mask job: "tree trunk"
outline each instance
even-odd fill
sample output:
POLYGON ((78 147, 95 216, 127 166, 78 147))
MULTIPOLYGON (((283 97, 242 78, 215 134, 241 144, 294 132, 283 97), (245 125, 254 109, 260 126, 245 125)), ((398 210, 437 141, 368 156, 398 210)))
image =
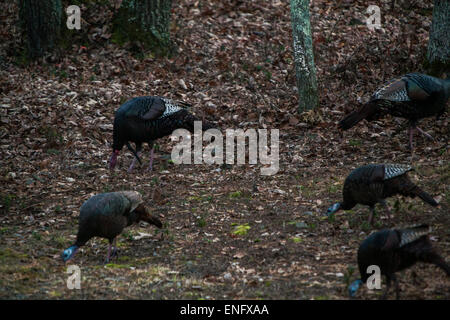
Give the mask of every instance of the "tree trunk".
POLYGON ((170 20, 172 0, 123 0, 122 4, 115 18, 113 40, 121 44, 129 41, 141 47, 141 49, 149 49, 158 55, 165 55, 169 53, 171 45, 170 40, 170 20))
POLYGON ((51 50, 56 46, 61 30, 62 8, 61 0, 20 0, 19 2, 20 12, 19 12, 22 29, 26 32, 28 53, 29 57, 33 59, 42 56, 47 51, 51 50))
POLYGON ((318 104, 318 96, 316 72, 315 68, 312 41, 312 37, 309 12, 309 0, 291 0, 291 14, 293 38, 293 45, 296 74, 298 92, 299 96, 299 113, 315 108, 318 104))
POLYGON ((430 69, 436 73, 442 73, 443 71, 450 72, 450 0, 435 0, 434 5, 432 23, 429 40, 427 58, 430 65, 430 69))

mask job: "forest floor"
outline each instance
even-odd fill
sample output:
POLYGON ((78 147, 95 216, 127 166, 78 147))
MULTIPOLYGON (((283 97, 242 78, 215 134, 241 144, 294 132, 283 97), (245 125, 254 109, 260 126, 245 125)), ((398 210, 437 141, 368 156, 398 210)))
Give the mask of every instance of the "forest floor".
MULTIPOLYGON (((341 200, 344 179, 352 169, 367 163, 411 163, 416 169, 409 176, 442 204, 434 209, 418 199, 395 197, 387 200, 394 212, 393 221, 388 221, 383 208, 379 207, 374 230, 425 222, 433 227, 432 240, 438 251, 448 260, 450 256, 449 113, 438 119, 421 120, 421 127, 436 138, 432 143, 416 135, 414 155, 409 151, 405 120, 390 117, 370 123, 364 121, 342 135, 335 126, 343 115, 363 103, 383 81, 408 72, 423 71, 432 11, 432 1, 398 2, 393 11, 389 4, 380 1, 383 31, 370 31, 365 24, 366 8, 374 1, 313 1, 310 11, 320 93, 320 106, 315 112, 297 113, 297 98, 288 1, 205 1, 183 0, 174 4, 171 33, 178 52, 171 58, 156 58, 150 55, 137 57, 111 40, 110 22, 112 11, 95 4, 82 10, 83 18, 91 24, 82 26, 82 37, 63 53, 48 57, 45 63, 24 64, 19 53, 20 36, 17 32, 17 8, 11 3, 1 3, 0 66, 0 299, 347 299, 347 284, 358 276, 356 253, 359 245, 373 230, 367 223, 369 211, 364 205, 340 212, 330 221, 324 214, 328 206, 341 200), (196 114, 218 124, 222 128, 263 128, 280 130, 280 171, 272 176, 260 175, 261 165, 175 165, 167 160, 175 143, 168 138, 159 140, 153 172, 147 172, 148 146, 144 148, 143 166, 126 173, 133 156, 125 148, 119 156, 119 166, 112 172, 106 167, 111 151, 113 112, 127 99, 142 95, 159 95, 192 102, 196 114), (68 274, 60 256, 75 240, 80 205, 93 194, 128 189, 139 191, 165 226, 160 231, 143 223, 127 228, 118 239, 119 257, 107 265, 103 264, 107 249, 107 239, 93 238, 70 261, 81 269, 81 290, 69 290, 66 285, 68 274)), ((450 299, 450 282, 442 271, 431 265, 419 264, 399 274, 402 299, 450 299)), ((362 289, 357 296, 362 299, 377 299, 382 291, 362 289)))

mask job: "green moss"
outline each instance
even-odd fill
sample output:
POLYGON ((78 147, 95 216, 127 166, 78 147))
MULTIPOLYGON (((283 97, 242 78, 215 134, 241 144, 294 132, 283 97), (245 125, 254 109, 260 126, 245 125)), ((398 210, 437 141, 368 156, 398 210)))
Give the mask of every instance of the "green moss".
MULTIPOLYGON (((140 5, 129 0, 123 2, 120 8, 116 14, 113 23, 113 30, 111 38, 112 42, 122 46, 129 42, 132 51, 142 58, 144 58, 149 55, 144 51, 150 51, 156 56, 171 56, 175 50, 174 44, 170 41, 170 33, 162 31, 157 26, 155 21, 153 26, 148 24, 149 19, 144 19, 140 12, 137 13, 133 11, 140 5)), ((154 19, 158 19, 161 20, 156 12, 154 19)))

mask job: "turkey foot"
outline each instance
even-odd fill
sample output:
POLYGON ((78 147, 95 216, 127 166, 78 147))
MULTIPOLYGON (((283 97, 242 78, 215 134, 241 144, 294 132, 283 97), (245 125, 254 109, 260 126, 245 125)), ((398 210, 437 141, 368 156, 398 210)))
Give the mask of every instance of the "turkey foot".
MULTIPOLYGON (((137 158, 135 157, 132 162, 127 172, 130 173, 131 173, 134 168, 137 158)), ((140 155, 140 151, 138 151, 137 154, 140 155)))
POLYGON ((433 141, 435 140, 434 137, 433 137, 429 134, 421 129, 422 128, 416 127, 417 131, 418 131, 423 135, 429 139, 433 141))
POLYGON ((410 149, 413 150, 413 136, 415 131, 417 131, 423 135, 427 138, 433 141, 435 140, 431 135, 424 131, 420 128, 414 125, 411 125, 409 129, 409 141, 410 149))

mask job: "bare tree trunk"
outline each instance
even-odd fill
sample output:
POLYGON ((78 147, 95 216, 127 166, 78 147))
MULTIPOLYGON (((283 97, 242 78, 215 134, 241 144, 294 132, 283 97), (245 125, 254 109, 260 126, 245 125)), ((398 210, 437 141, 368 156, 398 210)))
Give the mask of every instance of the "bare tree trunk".
POLYGON ((314 61, 309 11, 309 0, 291 0, 291 14, 293 38, 293 43, 294 57, 296 72, 297 85, 299 97, 299 113, 315 108, 318 104, 318 96, 316 72, 314 61))
POLYGON ((170 38, 170 21, 172 0, 123 0, 122 4, 116 16, 114 26, 114 39, 119 43, 123 43, 128 41, 136 43, 144 49, 149 49, 159 55, 166 55, 170 50, 171 45, 170 38))
POLYGON ((42 56, 46 52, 53 49, 56 45, 61 31, 62 7, 61 0, 19 0, 19 4, 20 10, 19 14, 22 27, 26 34, 27 40, 28 55, 32 58, 36 58, 42 56))
POLYGON ((450 72, 450 0, 434 0, 434 5, 432 23, 430 34, 427 57, 431 69, 437 73, 442 73, 443 71, 450 72))

